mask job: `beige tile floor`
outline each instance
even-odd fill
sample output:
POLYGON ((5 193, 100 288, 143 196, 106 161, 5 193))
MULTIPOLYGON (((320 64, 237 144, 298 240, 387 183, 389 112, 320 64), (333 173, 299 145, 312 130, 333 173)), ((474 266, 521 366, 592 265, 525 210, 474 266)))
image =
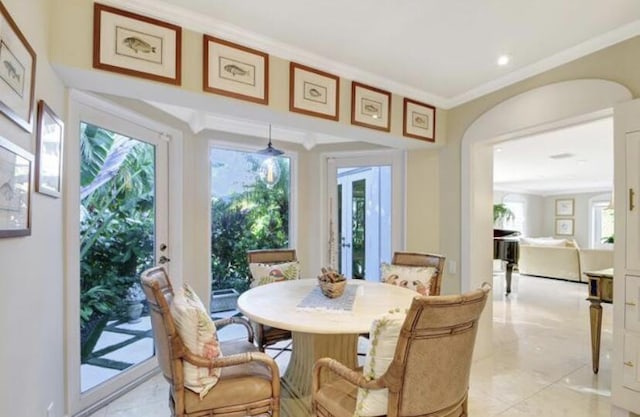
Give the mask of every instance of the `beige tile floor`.
MULTIPOLYGON (((494 351, 491 357, 479 360, 473 364, 470 385, 470 417, 599 417, 610 416, 610 397, 612 326, 611 305, 604 305, 600 374, 594 375, 591 370, 588 303, 586 299, 587 285, 514 274, 513 293, 508 297, 504 296, 502 275, 494 275, 493 312, 493 339, 494 351)), ((156 376, 92 415, 91 417, 165 417, 170 415, 167 405, 167 384, 161 377, 156 376)), ((283 371, 289 358, 289 352, 283 352, 275 358, 283 371)))

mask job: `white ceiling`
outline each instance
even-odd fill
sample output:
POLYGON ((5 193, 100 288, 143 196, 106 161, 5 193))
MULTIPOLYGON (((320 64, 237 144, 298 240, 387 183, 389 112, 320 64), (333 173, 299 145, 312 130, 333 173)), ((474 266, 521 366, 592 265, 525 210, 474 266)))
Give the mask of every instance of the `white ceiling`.
POLYGON ((325 0, 321 1, 293 0, 106 0, 112 3, 120 3, 130 9, 139 9, 190 28, 259 49, 288 60, 293 60, 420 100, 445 108, 454 106, 640 33, 640 0, 456 0, 452 1, 432 0, 325 0), (499 68, 495 63, 500 54, 510 54, 511 64, 499 68))
POLYGON ((599 191, 611 191, 613 184, 613 118, 606 118, 583 124, 500 143, 494 146, 494 190, 545 195, 599 191))

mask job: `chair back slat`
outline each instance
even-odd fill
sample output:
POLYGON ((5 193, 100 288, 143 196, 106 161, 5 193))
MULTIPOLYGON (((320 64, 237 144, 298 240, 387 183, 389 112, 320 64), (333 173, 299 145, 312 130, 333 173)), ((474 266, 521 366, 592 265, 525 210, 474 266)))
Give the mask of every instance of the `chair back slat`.
POLYGON ((479 317, 484 307, 491 287, 487 284, 480 289, 462 295, 444 296, 423 296, 414 298, 402 328, 392 364, 384 377, 389 385, 389 415, 400 416, 427 415, 448 415, 459 408, 466 407, 469 376, 479 317))
POLYGON ((436 270, 431 281, 431 285, 429 295, 440 295, 442 278, 445 262, 445 257, 441 255, 428 253, 404 252, 395 252, 392 259, 392 264, 397 265, 421 267, 434 267, 436 270))
POLYGON ((288 262, 292 262, 297 260, 296 255, 296 249, 267 249, 265 250, 253 250, 247 252, 247 258, 249 263, 275 264, 280 263, 288 262))

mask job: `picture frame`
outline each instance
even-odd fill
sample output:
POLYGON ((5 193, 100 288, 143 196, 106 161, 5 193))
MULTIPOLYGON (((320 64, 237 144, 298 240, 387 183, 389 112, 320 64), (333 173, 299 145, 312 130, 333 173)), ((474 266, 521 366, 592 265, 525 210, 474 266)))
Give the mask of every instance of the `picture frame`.
POLYGON ((403 105, 403 135, 407 137, 423 140, 431 142, 435 142, 436 110, 434 106, 416 101, 408 98, 404 98, 403 105))
POLYGON ((64 124, 48 105, 42 99, 38 103, 37 129, 36 146, 36 168, 35 191, 53 197, 60 197, 62 186, 63 148, 64 132, 64 124))
POLYGON ((203 90, 209 92, 261 104, 267 105, 269 101, 269 55, 263 52, 208 35, 203 35, 203 90))
POLYGON ((336 121, 339 119, 339 101, 340 81, 340 77, 294 62, 290 62, 290 98, 289 111, 336 121))
POLYGON ((32 132, 32 118, 34 102, 36 63, 36 56, 35 52, 10 15, 4 5, 0 1, 0 62, 4 63, 0 67, 0 111, 7 117, 23 129, 30 133, 32 132))
POLYGON ((354 81, 352 85, 351 116, 351 124, 387 132, 390 132, 391 97, 391 93, 383 90, 354 81))
POLYGON ((555 212, 556 216, 574 216, 574 199, 555 199, 555 212))
POLYGON ((123 74, 176 85, 181 85, 181 62, 182 28, 170 23, 98 3, 94 3, 93 67, 123 74))
POLYGON ((561 236, 573 236, 574 232, 574 219, 562 218, 557 218, 555 221, 555 234, 561 236))
POLYGON ((0 238, 26 236, 31 235, 31 203, 33 155, 4 138, 0 137, 0 238))

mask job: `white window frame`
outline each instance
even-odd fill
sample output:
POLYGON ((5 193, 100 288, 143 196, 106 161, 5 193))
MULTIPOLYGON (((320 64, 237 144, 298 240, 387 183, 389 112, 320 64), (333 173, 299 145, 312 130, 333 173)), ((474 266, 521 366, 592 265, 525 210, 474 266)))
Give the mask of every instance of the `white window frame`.
MULTIPOLYGON (((168 178, 168 189, 172 195, 166 197, 168 208, 168 230, 171 261, 168 265, 170 273, 177 278, 182 276, 183 265, 182 208, 183 204, 182 163, 182 132, 106 100, 78 90, 71 90, 69 97, 69 109, 67 141, 65 145, 65 190, 66 258, 65 274, 67 283, 66 288, 67 300, 65 304, 66 340, 79 341, 80 324, 79 313, 80 303, 79 299, 80 289, 79 253, 80 241, 79 221, 80 217, 80 160, 74 155, 79 155, 79 141, 80 123, 86 114, 93 114, 98 119, 104 119, 103 127, 110 129, 118 123, 125 124, 133 129, 152 131, 168 142, 168 168, 171 173, 168 178)), ((137 371, 115 376, 104 384, 98 385, 84 393, 80 393, 80 343, 67 343, 66 348, 67 371, 66 382, 67 409, 74 415, 81 412, 88 413, 103 406, 114 398, 125 393, 147 376, 157 371, 157 359, 136 365, 137 371), (116 385, 120 387, 105 397, 104 392, 116 385)), ((173 285, 182 285, 181 279, 176 279, 173 285)))
POLYGON ((596 231, 600 226, 602 224, 597 222, 600 220, 600 216, 595 214, 596 207, 601 207, 606 208, 611 204, 612 196, 611 194, 600 194, 589 199, 588 204, 589 208, 588 217, 589 231, 588 229, 589 241, 589 247, 593 249, 612 249, 614 244, 604 243, 600 240, 603 238, 601 229, 598 234, 596 231))
POLYGON ((322 153, 323 168, 324 172, 321 192, 322 198, 321 207, 327 207, 322 211, 320 241, 325 242, 320 259, 321 265, 331 265, 337 268, 337 257, 329 246, 330 224, 333 229, 333 235, 337 240, 337 222, 331 220, 332 213, 337 213, 337 203, 335 198, 337 179, 337 169, 343 167, 390 165, 391 169, 392 198, 391 213, 392 228, 391 237, 392 241, 391 252, 405 250, 406 244, 406 152, 401 150, 383 150, 377 151, 322 153))

